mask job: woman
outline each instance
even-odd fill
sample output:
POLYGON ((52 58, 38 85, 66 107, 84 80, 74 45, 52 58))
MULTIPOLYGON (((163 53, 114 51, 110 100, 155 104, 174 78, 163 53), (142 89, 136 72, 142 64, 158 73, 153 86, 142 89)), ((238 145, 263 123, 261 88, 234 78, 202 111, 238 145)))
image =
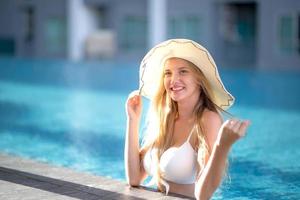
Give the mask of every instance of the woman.
POLYGON ((227 92, 219 76, 215 63, 207 50, 196 42, 184 39, 172 39, 159 44, 148 52, 141 63, 140 72, 140 91, 131 93, 126 103, 127 121, 127 128, 125 150, 125 166, 128 183, 132 186, 138 186, 148 175, 152 176, 160 191, 176 193, 202 200, 209 199, 220 184, 225 171, 228 154, 232 145, 245 134, 250 121, 241 121, 237 119, 228 120, 223 123, 221 112, 233 105, 234 99, 231 94, 227 92), (141 118, 142 106, 141 94, 151 100, 150 111, 148 118, 147 134, 142 147, 139 146, 139 126, 141 118))

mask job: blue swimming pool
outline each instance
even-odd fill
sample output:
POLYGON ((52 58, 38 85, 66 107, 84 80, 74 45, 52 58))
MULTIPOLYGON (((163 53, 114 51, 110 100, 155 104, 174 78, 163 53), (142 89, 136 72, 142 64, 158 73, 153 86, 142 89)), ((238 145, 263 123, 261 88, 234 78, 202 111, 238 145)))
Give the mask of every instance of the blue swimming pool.
MULTIPOLYGON (((124 104, 129 92, 138 87, 138 63, 110 62, 90 62, 72 63, 64 61, 42 60, 33 60, 0 58, 0 151, 75 169, 124 180, 123 150, 124 146, 125 122, 124 104)), ((272 72, 244 69, 221 69, 221 75, 225 84, 236 98, 236 105, 229 111, 238 117, 251 119, 252 125, 246 138, 235 145, 231 152, 229 173, 230 177, 214 195, 214 199, 300 199, 300 88, 300 72, 272 72)))

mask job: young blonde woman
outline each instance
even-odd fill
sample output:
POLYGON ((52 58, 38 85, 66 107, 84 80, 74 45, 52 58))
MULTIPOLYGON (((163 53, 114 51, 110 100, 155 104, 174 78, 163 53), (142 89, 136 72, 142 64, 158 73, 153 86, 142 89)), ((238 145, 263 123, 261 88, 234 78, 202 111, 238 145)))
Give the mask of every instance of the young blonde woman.
POLYGON ((127 123, 125 150, 125 163, 126 175, 129 185, 138 186, 150 175, 160 191, 176 193, 198 199, 209 199, 220 184, 226 168, 227 158, 232 145, 240 138, 245 135, 249 122, 233 119, 223 121, 221 114, 233 104, 234 98, 225 88, 219 76, 215 63, 207 50, 196 42, 184 39, 172 39, 159 44, 149 51, 141 62, 140 71, 140 89, 130 94, 126 103, 127 123), (149 98, 151 102, 148 117, 146 135, 142 146, 139 145, 139 135, 142 107, 142 96, 149 98))

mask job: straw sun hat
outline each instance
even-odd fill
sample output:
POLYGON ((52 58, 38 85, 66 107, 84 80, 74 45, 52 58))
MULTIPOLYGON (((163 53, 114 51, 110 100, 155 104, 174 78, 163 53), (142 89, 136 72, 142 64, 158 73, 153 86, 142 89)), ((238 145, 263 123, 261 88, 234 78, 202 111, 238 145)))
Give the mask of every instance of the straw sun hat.
POLYGON ((139 85, 140 94, 152 100, 152 98, 157 90, 160 81, 159 80, 163 71, 163 67, 164 63, 168 58, 175 57, 184 59, 196 65, 203 73, 211 85, 213 91, 214 99, 214 103, 220 107, 225 110, 229 108, 234 102, 234 98, 225 88, 222 82, 220 77, 215 63, 213 59, 209 53, 204 47, 197 43, 191 40, 185 39, 170 39, 159 44, 152 48, 145 56, 142 61, 140 65, 140 87, 139 85))

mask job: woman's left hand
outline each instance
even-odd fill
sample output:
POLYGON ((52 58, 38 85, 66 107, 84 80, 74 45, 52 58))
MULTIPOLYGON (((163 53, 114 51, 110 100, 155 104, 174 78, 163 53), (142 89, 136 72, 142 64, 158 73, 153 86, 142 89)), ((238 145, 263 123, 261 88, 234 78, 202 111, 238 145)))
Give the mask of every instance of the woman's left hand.
POLYGON ((230 147, 235 142, 242 137, 244 137, 247 129, 250 124, 250 121, 248 120, 243 121, 236 119, 229 119, 231 120, 226 120, 221 127, 220 130, 217 141, 219 145, 230 147))

